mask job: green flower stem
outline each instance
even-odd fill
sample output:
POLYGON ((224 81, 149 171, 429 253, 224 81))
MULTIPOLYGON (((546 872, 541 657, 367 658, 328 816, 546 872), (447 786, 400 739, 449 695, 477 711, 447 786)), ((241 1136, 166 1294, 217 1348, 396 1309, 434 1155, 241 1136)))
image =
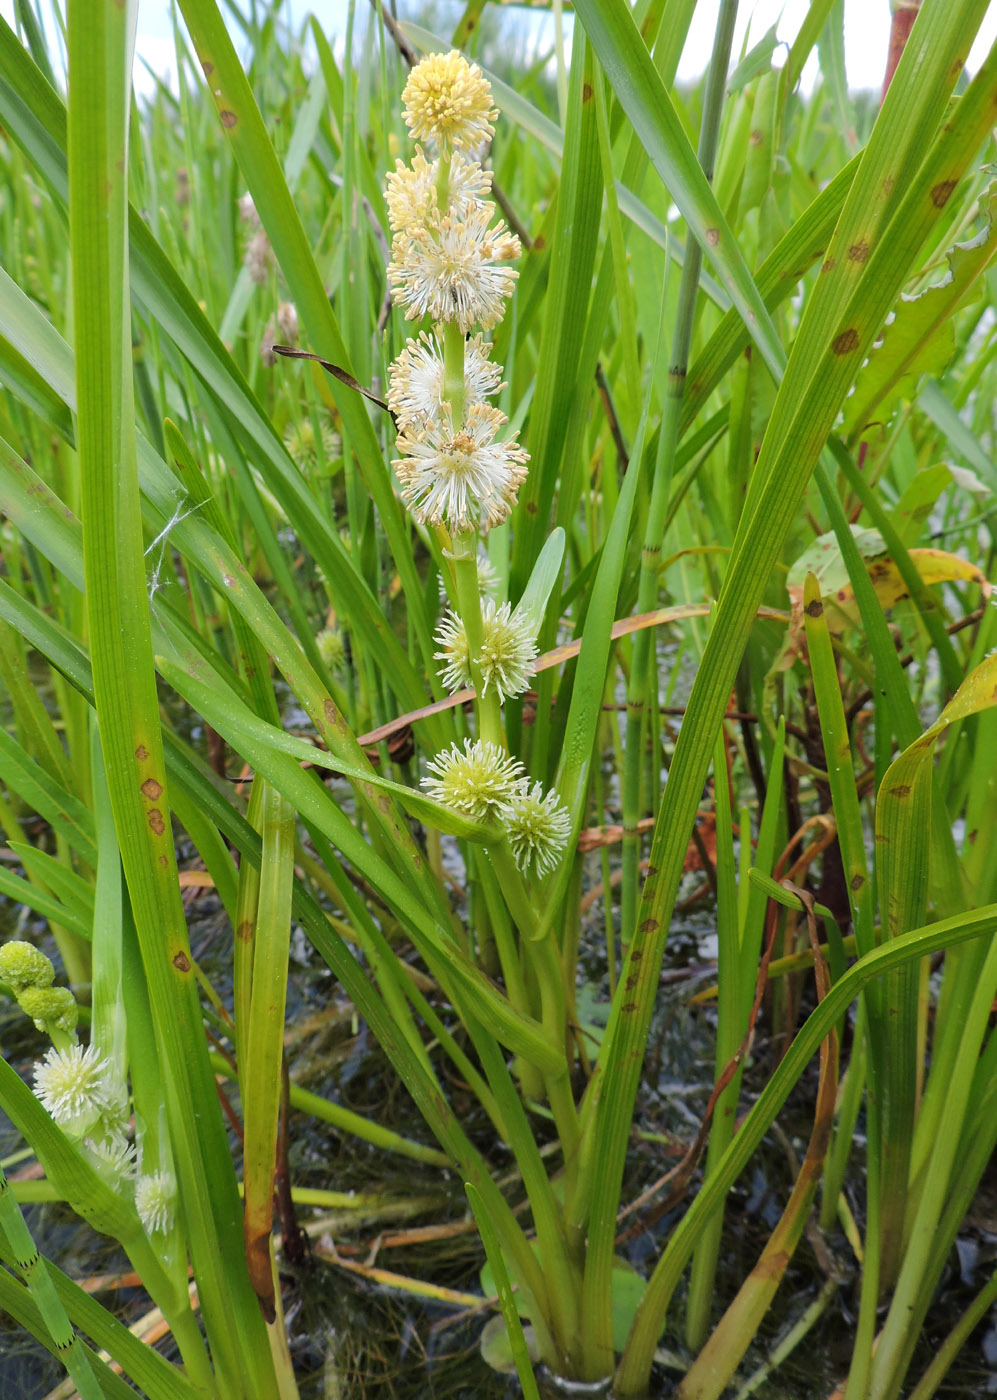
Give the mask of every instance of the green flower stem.
POLYGON ((449 179, 452 160, 452 153, 448 145, 444 144, 440 153, 436 190, 437 196, 437 207, 441 215, 445 213, 449 206, 449 179))
POLYGON ((452 546, 456 588, 460 614, 467 638, 472 681, 475 689, 475 707, 479 739, 504 747, 500 701, 495 690, 486 693, 477 658, 480 654, 483 643, 483 628, 477 570, 477 538, 474 530, 455 535, 452 546))
MULTIPOLYGON (((523 936, 522 947, 540 990, 542 1023, 553 1044, 564 1050, 567 1005, 563 971, 555 944, 550 935, 537 939, 535 935, 539 920, 508 842, 504 840, 501 845, 488 847, 488 855, 513 918, 523 936)), ((573 1192, 578 1163, 580 1138, 580 1126, 567 1066, 561 1072, 544 1072, 544 1083, 564 1154, 568 1196, 573 1192)))

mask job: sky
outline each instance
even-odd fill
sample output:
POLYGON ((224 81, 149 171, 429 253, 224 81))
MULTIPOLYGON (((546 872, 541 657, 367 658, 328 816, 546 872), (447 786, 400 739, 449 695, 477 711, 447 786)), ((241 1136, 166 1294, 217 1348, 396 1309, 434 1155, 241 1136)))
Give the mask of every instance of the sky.
MULTIPOLYGON (((845 0, 845 29, 846 63, 850 89, 880 88, 884 69, 889 33, 889 0, 845 0)), ((789 41, 794 37, 809 6, 807 0, 741 0, 734 49, 739 52, 747 32, 754 43, 775 23, 779 40, 789 41)), ((139 0, 136 52, 155 71, 165 78, 174 71, 170 0, 139 0)), ((679 71, 680 78, 696 78, 707 66, 720 0, 703 0, 698 4, 679 71)), ((308 12, 314 13, 332 39, 342 37, 346 29, 347 0, 287 0, 285 7, 296 29, 308 12)), ((991 4, 969 59, 972 72, 997 36, 997 3, 991 4)), ((524 22, 536 28, 551 21, 536 11, 523 10, 524 22)), ((0 15, 12 22, 14 0, 0 0, 0 15)), ((810 87, 817 67, 814 55, 804 76, 804 87, 810 87)), ((140 90, 149 82, 141 63, 136 63, 136 82, 140 90)), ((366 0, 357 0, 358 19, 369 11, 366 0)), ((399 0, 398 8, 403 19, 407 7, 404 0, 399 0)))

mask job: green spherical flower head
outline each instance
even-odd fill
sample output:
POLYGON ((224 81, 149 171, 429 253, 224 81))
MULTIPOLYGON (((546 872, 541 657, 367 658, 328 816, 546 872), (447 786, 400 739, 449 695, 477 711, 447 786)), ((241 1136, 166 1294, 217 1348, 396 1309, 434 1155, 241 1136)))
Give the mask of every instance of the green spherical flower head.
POLYGON ((345 644, 342 632, 338 628, 328 627, 317 634, 316 642, 319 653, 325 666, 332 672, 338 672, 346 666, 346 655, 345 644))
POLYGON ((144 1227, 148 1233, 167 1233, 172 1227, 176 1212, 176 1180, 170 1171, 162 1171, 141 1178, 136 1187, 135 1200, 137 1211, 144 1227))
POLYGON ((45 1032, 50 1025, 69 1034, 75 1031, 78 1019, 78 1006, 70 989, 59 987, 27 987, 19 994, 18 1001, 22 1009, 35 1023, 37 1029, 45 1032))
POLYGON ((29 987, 41 988, 51 986, 55 974, 53 965, 49 958, 29 942, 18 940, 13 940, 0 947, 0 979, 7 983, 16 994, 29 987))
POLYGON ((504 816, 523 771, 522 764, 508 755, 497 745, 489 742, 465 740, 463 751, 457 744, 438 754, 427 765, 434 777, 422 779, 422 785, 433 799, 478 821, 504 816))
POLYGON ((528 779, 524 779, 519 785, 506 817, 506 828, 510 845, 518 865, 523 872, 541 877, 555 869, 565 849, 571 828, 571 820, 557 793, 553 790, 544 796, 542 786, 536 782, 531 789, 528 779))

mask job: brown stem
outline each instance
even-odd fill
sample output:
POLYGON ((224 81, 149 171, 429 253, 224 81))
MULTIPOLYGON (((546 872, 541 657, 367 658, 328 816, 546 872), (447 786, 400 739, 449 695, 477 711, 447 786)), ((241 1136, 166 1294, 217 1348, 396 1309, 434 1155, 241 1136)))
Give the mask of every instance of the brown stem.
POLYGON ((890 40, 881 95, 881 105, 886 95, 920 8, 921 0, 893 0, 890 40))

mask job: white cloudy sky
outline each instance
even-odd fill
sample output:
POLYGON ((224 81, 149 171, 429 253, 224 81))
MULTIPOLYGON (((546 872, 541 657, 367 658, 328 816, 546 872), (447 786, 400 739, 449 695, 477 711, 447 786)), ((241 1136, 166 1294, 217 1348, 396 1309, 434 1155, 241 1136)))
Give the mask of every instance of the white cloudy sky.
MULTIPOLYGON (((889 30, 889 0, 845 0, 846 64, 850 88, 878 88, 882 80, 889 30)), ((757 40, 776 22, 779 39, 791 41, 808 9, 808 0, 742 0, 734 49, 739 50, 749 26, 752 39, 757 40)), ((170 0, 139 0, 137 51, 155 71, 166 77, 174 69, 170 0)), ((691 77, 700 74, 708 60, 719 0, 700 0, 680 68, 680 76, 691 77)), ((309 11, 315 14, 331 37, 345 33, 347 0, 285 0, 285 12, 296 26, 309 11)), ((997 36, 997 4, 992 2, 969 60, 972 70, 997 36)), ((0 0, 0 15, 12 20, 13 0, 0 0)), ((357 15, 365 18, 368 6, 361 1, 357 7, 357 15)), ((524 11, 532 23, 544 23, 534 12, 524 11)), ((136 79, 142 86, 142 66, 137 64, 136 79)), ((404 0, 399 7, 403 16, 407 7, 404 0)))

